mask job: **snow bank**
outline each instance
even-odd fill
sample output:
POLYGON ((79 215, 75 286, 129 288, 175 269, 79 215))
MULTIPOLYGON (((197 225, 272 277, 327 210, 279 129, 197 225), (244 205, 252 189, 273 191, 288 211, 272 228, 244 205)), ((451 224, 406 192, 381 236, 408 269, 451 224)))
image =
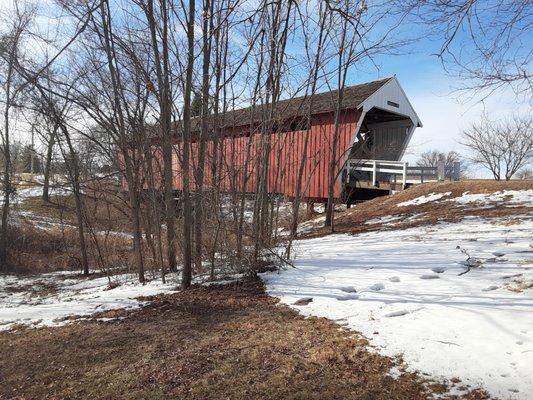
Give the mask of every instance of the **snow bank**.
MULTIPOLYGON (((15 195, 15 202, 19 202, 25 199, 33 197, 38 197, 42 196, 42 192, 43 190, 42 186, 31 186, 33 187, 19 188, 17 189, 15 195)), ((59 187, 51 186, 48 193, 52 196, 66 196, 72 193, 71 189, 64 187, 59 187)))
POLYGON ((462 196, 449 200, 455 202, 461 205, 465 205, 474 203, 479 205, 492 206, 498 205, 509 206, 515 206, 522 205, 532 207, 533 205, 533 189, 529 190, 507 190, 486 194, 472 194, 468 192, 463 193, 462 196), (505 204, 498 204, 503 203, 505 204))
MULTIPOLYGON (((478 193, 474 194, 467 192, 463 193, 462 196, 443 200, 457 203, 460 205, 471 205, 492 207, 497 206, 517 206, 522 205, 532 207, 533 205, 533 189, 528 190, 509 190, 499 191, 492 193, 478 193)), ((451 195, 451 192, 444 192, 442 193, 434 192, 427 195, 421 196, 408 201, 402 202, 397 204, 398 207, 402 207, 414 205, 419 205, 431 202, 437 202, 443 198, 451 195)))
POLYGON ((445 192, 443 193, 431 193, 427 195, 421 196, 411 200, 403 202, 397 204, 398 207, 410 206, 411 205, 419 205, 427 203, 436 201, 451 194, 451 192, 445 192))
MULTIPOLYGON (((42 196, 42 186, 32 186, 30 187, 16 188, 16 191, 11 200, 14 204, 18 204, 24 200, 29 198, 42 196)), ((71 189, 67 187, 54 186, 50 186, 49 193, 52 196, 66 196, 72 193, 71 189)), ((0 204, 3 204, 3 198, 0 198, 0 204)))
POLYGON ((366 221, 365 222, 366 225, 374 225, 378 224, 391 225, 396 222, 397 222, 403 218, 403 215, 390 215, 388 216, 378 217, 370 219, 366 221))
POLYGON ((132 309, 142 307, 145 303, 136 298, 142 296, 147 296, 176 291, 176 283, 169 277, 166 284, 162 284, 160 280, 152 280, 143 285, 138 282, 135 275, 127 274, 112 277, 112 281, 120 285, 109 290, 109 283, 106 277, 91 279, 84 279, 76 277, 73 273, 61 272, 24 277, 9 275, 0 275, 0 330, 10 329, 14 324, 22 324, 34 326, 58 326, 70 322, 64 319, 72 315, 86 316, 97 312, 116 309, 132 309))
POLYGON ((484 387, 493 395, 509 398, 525 399, 533 393, 533 289, 516 292, 507 289, 532 282, 533 220, 532 216, 513 216, 522 220, 520 224, 506 225, 507 218, 492 219, 466 218, 460 222, 392 231, 374 232, 357 235, 334 235, 297 242, 295 268, 279 273, 262 274, 269 293, 304 314, 326 317, 363 333, 380 353, 391 356, 402 354, 409 367, 442 378, 459 378, 470 385, 484 387), (481 268, 474 268, 467 274, 458 276, 465 268, 466 257, 457 246, 483 262, 481 268), (295 306, 297 299, 313 297, 307 305, 295 306), (348 294, 346 287, 354 288, 348 294))

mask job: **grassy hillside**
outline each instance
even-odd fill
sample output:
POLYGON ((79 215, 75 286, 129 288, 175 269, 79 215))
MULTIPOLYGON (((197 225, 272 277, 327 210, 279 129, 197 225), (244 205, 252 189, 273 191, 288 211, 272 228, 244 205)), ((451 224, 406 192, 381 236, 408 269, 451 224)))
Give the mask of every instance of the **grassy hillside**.
MULTIPOLYGON (((393 195, 378 198, 359 204, 352 208, 335 214, 335 232, 350 232, 354 233, 372 230, 388 229, 392 226, 388 224, 395 217, 394 228, 404 228, 440 222, 451 222, 460 220, 466 216, 490 216, 494 217, 525 214, 533 212, 533 204, 525 202, 516 201, 508 204, 507 200, 512 200, 512 193, 506 196, 506 192, 517 191, 533 190, 533 181, 502 181, 480 180, 469 180, 454 182, 436 182, 419 185, 393 195), (497 194, 484 199, 482 195, 478 200, 471 198, 466 204, 456 200, 464 194, 497 194)), ((319 228, 309 233, 310 236, 321 235, 329 233, 331 229, 319 228)))

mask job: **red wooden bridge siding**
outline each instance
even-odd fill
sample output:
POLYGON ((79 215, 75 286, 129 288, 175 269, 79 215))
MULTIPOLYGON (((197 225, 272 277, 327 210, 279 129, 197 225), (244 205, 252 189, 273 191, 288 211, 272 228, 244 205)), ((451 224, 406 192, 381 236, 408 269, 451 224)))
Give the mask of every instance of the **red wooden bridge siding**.
MULTIPOLYGON (((307 148, 304 155, 305 130, 281 132, 271 134, 271 150, 269 160, 267 185, 269 193, 275 193, 293 197, 296 193, 298 169, 303 157, 305 157, 304 171, 301 185, 303 198, 327 199, 327 189, 329 177, 328 170, 331 157, 331 146, 335 132, 334 113, 324 113, 312 116, 307 148)), ((237 191, 254 192, 256 188, 258 162, 261 152, 261 134, 246 136, 238 134, 246 131, 246 127, 235 127, 230 134, 219 141, 218 155, 220 168, 219 177, 221 190, 226 192, 237 191)), ((337 171, 341 168, 351 145, 360 113, 356 110, 349 110, 342 113, 339 126, 339 138, 336 151, 337 171)), ((206 154, 204 187, 209 188, 213 183, 211 166, 214 159, 214 143, 210 140, 206 146, 206 154)), ((175 189, 180 191, 182 184, 181 169, 179 159, 181 152, 180 144, 176 144, 173 163, 175 189)), ((191 160, 194 168, 198 164, 198 143, 191 143, 191 160)), ((334 196, 339 199, 341 193, 340 178, 336 181, 334 196)), ((191 190, 195 190, 195 180, 192 167, 190 173, 191 190)))

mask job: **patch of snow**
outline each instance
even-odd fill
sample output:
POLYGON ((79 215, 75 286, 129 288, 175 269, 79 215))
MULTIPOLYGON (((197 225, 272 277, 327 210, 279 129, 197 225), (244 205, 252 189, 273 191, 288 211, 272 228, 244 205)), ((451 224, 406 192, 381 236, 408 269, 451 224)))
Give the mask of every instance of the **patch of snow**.
POLYGON ((377 283, 370 286, 369 289, 373 291, 380 291, 384 289, 385 289, 385 287, 383 283, 377 283))
POLYGON ((308 233, 315 229, 317 227, 323 225, 326 219, 326 215, 323 215, 310 220, 304 222, 300 224, 299 225, 297 230, 298 234, 303 234, 308 233))
POLYGON ((226 275, 221 279, 219 279, 211 281, 206 281, 201 283, 202 286, 218 286, 230 284, 238 282, 242 280, 245 276, 245 274, 239 274, 226 275))
POLYGON ((339 287, 339 291, 340 290, 346 293, 355 293, 358 291, 352 286, 341 286, 343 287, 339 287))
POLYGON ((413 205, 419 205, 427 203, 436 201, 451 194, 451 192, 437 193, 434 192, 427 195, 421 196, 411 200, 403 202, 397 204, 398 207, 401 207, 413 205))
MULTIPOLYGON (((18 188, 14 196, 14 202, 17 203, 21 202, 23 200, 34 197, 38 197, 42 196, 42 192, 43 190, 42 186, 30 186, 32 187, 18 188)), ((67 187, 57 186, 50 186, 49 191, 50 196, 66 196, 72 193, 71 189, 67 187)))
POLYGON ((369 219, 370 220, 365 221, 365 224, 370 225, 380 224, 389 225, 400 220, 405 216, 402 215, 388 215, 390 216, 386 216, 369 219))
POLYGON ((439 279, 440 277, 438 275, 432 274, 425 274, 418 277, 421 279, 430 280, 435 279, 439 279))
MULTIPOLYGON (((14 219, 14 223, 19 223, 20 219, 31 224, 36 228, 42 230, 48 230, 52 228, 67 229, 76 229, 76 226, 69 222, 63 221, 57 218, 50 217, 39 215, 29 211, 15 211, 11 214, 14 219)), ((97 230, 93 232, 100 236, 110 236, 119 237, 125 239, 133 239, 133 234, 128 232, 105 230, 97 230)))
POLYGON ((67 324, 69 316, 87 316, 96 312, 117 309, 132 309, 141 307, 146 303, 138 300, 139 296, 148 296, 176 291, 176 284, 168 274, 166 284, 162 284, 160 279, 152 280, 143 285, 137 281, 136 275, 130 274, 118 275, 111 278, 112 282, 119 285, 110 290, 108 277, 94 278, 81 278, 71 272, 63 272, 28 276, 0 275, 0 330, 7 330, 17 323, 35 327, 46 326, 57 326, 67 324), (40 291, 47 288, 53 288, 49 291, 40 291))
POLYGON ((486 206, 518 206, 522 205, 532 207, 533 205, 533 189, 527 190, 507 190, 484 194, 472 194, 468 192, 463 193, 462 196, 454 198, 449 200, 457 203, 461 205, 466 205, 474 203, 479 205, 486 206))
POLYGON ((340 301, 354 300, 359 298, 359 295, 357 294, 349 294, 345 295, 337 296, 335 298, 340 301))
POLYGON ((288 305, 305 296, 314 300, 306 306, 297 309, 303 314, 329 318, 364 334, 378 352, 389 356, 402 355, 409 368, 447 380, 457 377, 473 387, 483 387, 493 395, 503 398, 527 399, 533 392, 533 289, 512 292, 501 285, 514 276, 521 275, 521 279, 533 279, 531 240, 533 229, 533 216, 516 216, 486 219, 471 217, 455 223, 444 223, 401 230, 370 232, 356 235, 337 234, 319 238, 301 240, 297 242, 295 267, 278 273, 272 272, 262 274, 268 292, 288 305), (482 266, 460 276, 466 256, 458 250, 458 246, 484 262, 482 266), (346 286, 361 288, 381 288, 381 290, 359 290, 357 299, 345 300, 338 288, 346 286), (505 260, 497 260, 492 253, 496 250, 505 254, 505 260), (520 217, 521 223, 508 225, 508 221, 520 217), (425 275, 436 276, 441 279, 419 279, 425 275), (385 286, 382 282, 396 282, 385 286))

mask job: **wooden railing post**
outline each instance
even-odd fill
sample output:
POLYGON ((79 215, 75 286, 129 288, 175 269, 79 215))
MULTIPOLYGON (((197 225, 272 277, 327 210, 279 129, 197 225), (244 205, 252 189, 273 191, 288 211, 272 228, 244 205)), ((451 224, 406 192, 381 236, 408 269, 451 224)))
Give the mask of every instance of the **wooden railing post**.
POLYGON ((454 162, 453 164, 453 168, 452 179, 456 181, 460 179, 460 173, 461 163, 459 162, 454 162))
POLYGON ((440 181, 444 181, 445 177, 445 165, 444 160, 439 160, 437 163, 437 180, 440 181))
POLYGON ((403 178, 402 176, 403 189, 407 188, 406 187, 407 169, 408 163, 406 162, 404 162, 403 167, 403 178))
POLYGON ((376 167, 376 160, 372 160, 372 169, 373 167, 372 174, 372 185, 375 186, 376 186, 376 172, 377 174, 376 167))

